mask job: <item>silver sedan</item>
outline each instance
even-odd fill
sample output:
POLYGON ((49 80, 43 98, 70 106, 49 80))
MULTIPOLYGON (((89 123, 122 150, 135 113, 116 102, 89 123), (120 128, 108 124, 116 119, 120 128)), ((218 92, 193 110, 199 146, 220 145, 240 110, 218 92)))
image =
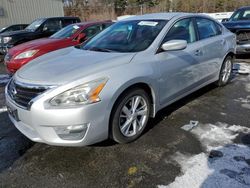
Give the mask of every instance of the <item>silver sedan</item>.
POLYGON ((158 111, 181 98, 211 83, 224 87, 230 80, 236 44, 235 35, 225 29, 223 25, 208 17, 198 14, 174 13, 161 13, 132 17, 122 21, 118 22, 97 35, 82 46, 66 48, 46 54, 32 61, 17 72, 7 86, 5 91, 8 110, 10 119, 21 132, 33 141, 52 145, 69 146, 81 146, 93 144, 110 138, 119 143, 126 143, 136 140, 143 132, 150 117, 154 117, 158 111))

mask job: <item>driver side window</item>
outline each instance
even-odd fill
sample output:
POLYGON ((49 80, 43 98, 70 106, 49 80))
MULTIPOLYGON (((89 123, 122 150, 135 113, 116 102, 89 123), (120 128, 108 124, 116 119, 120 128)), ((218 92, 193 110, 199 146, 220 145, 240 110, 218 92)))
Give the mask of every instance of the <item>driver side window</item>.
POLYGON ((86 38, 90 38, 94 36, 100 32, 102 30, 101 25, 93 25, 95 26, 91 26, 86 29, 83 31, 81 32, 84 33, 86 36, 86 38))
POLYGON ((194 24, 191 18, 187 18, 179 21, 174 24, 174 25, 169 31, 165 37, 163 41, 163 43, 167 42, 171 40, 186 40, 188 44, 189 43, 192 43, 196 41, 197 41, 197 39, 194 24))

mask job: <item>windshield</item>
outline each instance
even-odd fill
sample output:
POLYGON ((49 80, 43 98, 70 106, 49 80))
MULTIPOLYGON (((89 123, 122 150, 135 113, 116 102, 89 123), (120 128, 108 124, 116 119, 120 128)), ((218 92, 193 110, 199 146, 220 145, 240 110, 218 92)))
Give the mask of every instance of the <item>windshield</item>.
POLYGON ((230 21, 234 21, 245 20, 250 20, 250 9, 242 9, 237 11, 232 15, 232 18, 231 16, 230 21))
POLYGON ((29 25, 24 29, 26 30, 32 30, 33 31, 37 29, 44 21, 44 19, 38 19, 34 21, 29 25))
POLYGON ((50 38, 59 39, 69 38, 75 33, 79 30, 80 27, 76 25, 70 25, 66 27, 57 32, 50 37, 50 38))
POLYGON ((93 38, 82 46, 82 49, 87 50, 100 51, 109 52, 113 51, 118 52, 137 52, 142 51, 148 48, 152 43, 166 24, 168 22, 165 20, 135 20, 129 21, 119 22, 109 27, 105 30, 93 38))

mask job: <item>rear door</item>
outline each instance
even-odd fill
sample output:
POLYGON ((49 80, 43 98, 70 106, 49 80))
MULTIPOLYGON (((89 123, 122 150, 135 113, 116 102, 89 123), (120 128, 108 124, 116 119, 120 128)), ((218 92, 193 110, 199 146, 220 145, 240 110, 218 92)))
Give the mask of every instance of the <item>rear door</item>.
POLYGON ((61 29, 62 29, 63 25, 62 24, 62 20, 59 18, 51 18, 47 20, 46 20, 42 28, 42 37, 48 37, 55 33, 61 29))
POLYGON ((160 81, 160 103, 164 105, 171 101, 188 92, 198 86, 198 82, 200 81, 200 77, 204 74, 201 70, 202 58, 203 52, 203 48, 201 43, 197 43, 198 38, 197 33, 195 27, 195 23, 193 18, 186 18, 178 21, 173 25, 163 40, 162 44, 171 40, 186 40, 188 44, 186 49, 182 50, 174 51, 162 51, 156 54, 157 63, 156 65, 159 71, 161 76, 160 81))
POLYGON ((202 78, 204 81, 208 81, 216 77, 220 68, 223 57, 225 53, 225 48, 226 42, 222 35, 222 29, 219 24, 214 21, 207 18, 199 17, 198 17, 194 20, 196 20, 196 24, 199 37, 199 41, 198 43, 203 46, 203 54, 202 58, 203 63, 201 68, 203 73, 202 78))
POLYGON ((62 18, 62 23, 64 28, 65 27, 72 24, 80 22, 78 19, 74 18, 62 18))

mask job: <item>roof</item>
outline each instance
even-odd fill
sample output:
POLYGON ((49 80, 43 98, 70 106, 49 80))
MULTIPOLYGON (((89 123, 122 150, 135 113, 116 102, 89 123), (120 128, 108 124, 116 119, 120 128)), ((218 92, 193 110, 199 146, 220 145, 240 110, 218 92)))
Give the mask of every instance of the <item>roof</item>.
POLYGON ((102 21, 97 21, 85 22, 75 23, 72 25, 85 26, 86 26, 98 24, 108 23, 112 23, 112 21, 110 20, 106 20, 102 21))
POLYGON ((142 15, 130 17, 131 18, 124 19, 125 21, 130 20, 141 20, 145 19, 149 20, 153 19, 151 20, 159 19, 166 20, 170 20, 174 17, 179 16, 194 15, 190 13, 177 12, 173 12, 175 13, 155 13, 142 15))
POLYGON ((60 16, 56 17, 58 16, 54 17, 53 16, 51 17, 42 17, 37 19, 50 19, 59 18, 72 19, 79 19, 79 17, 71 16, 60 16))
POLYGON ((237 10, 246 9, 250 9, 250 6, 244 6, 242 7, 241 7, 237 10))

